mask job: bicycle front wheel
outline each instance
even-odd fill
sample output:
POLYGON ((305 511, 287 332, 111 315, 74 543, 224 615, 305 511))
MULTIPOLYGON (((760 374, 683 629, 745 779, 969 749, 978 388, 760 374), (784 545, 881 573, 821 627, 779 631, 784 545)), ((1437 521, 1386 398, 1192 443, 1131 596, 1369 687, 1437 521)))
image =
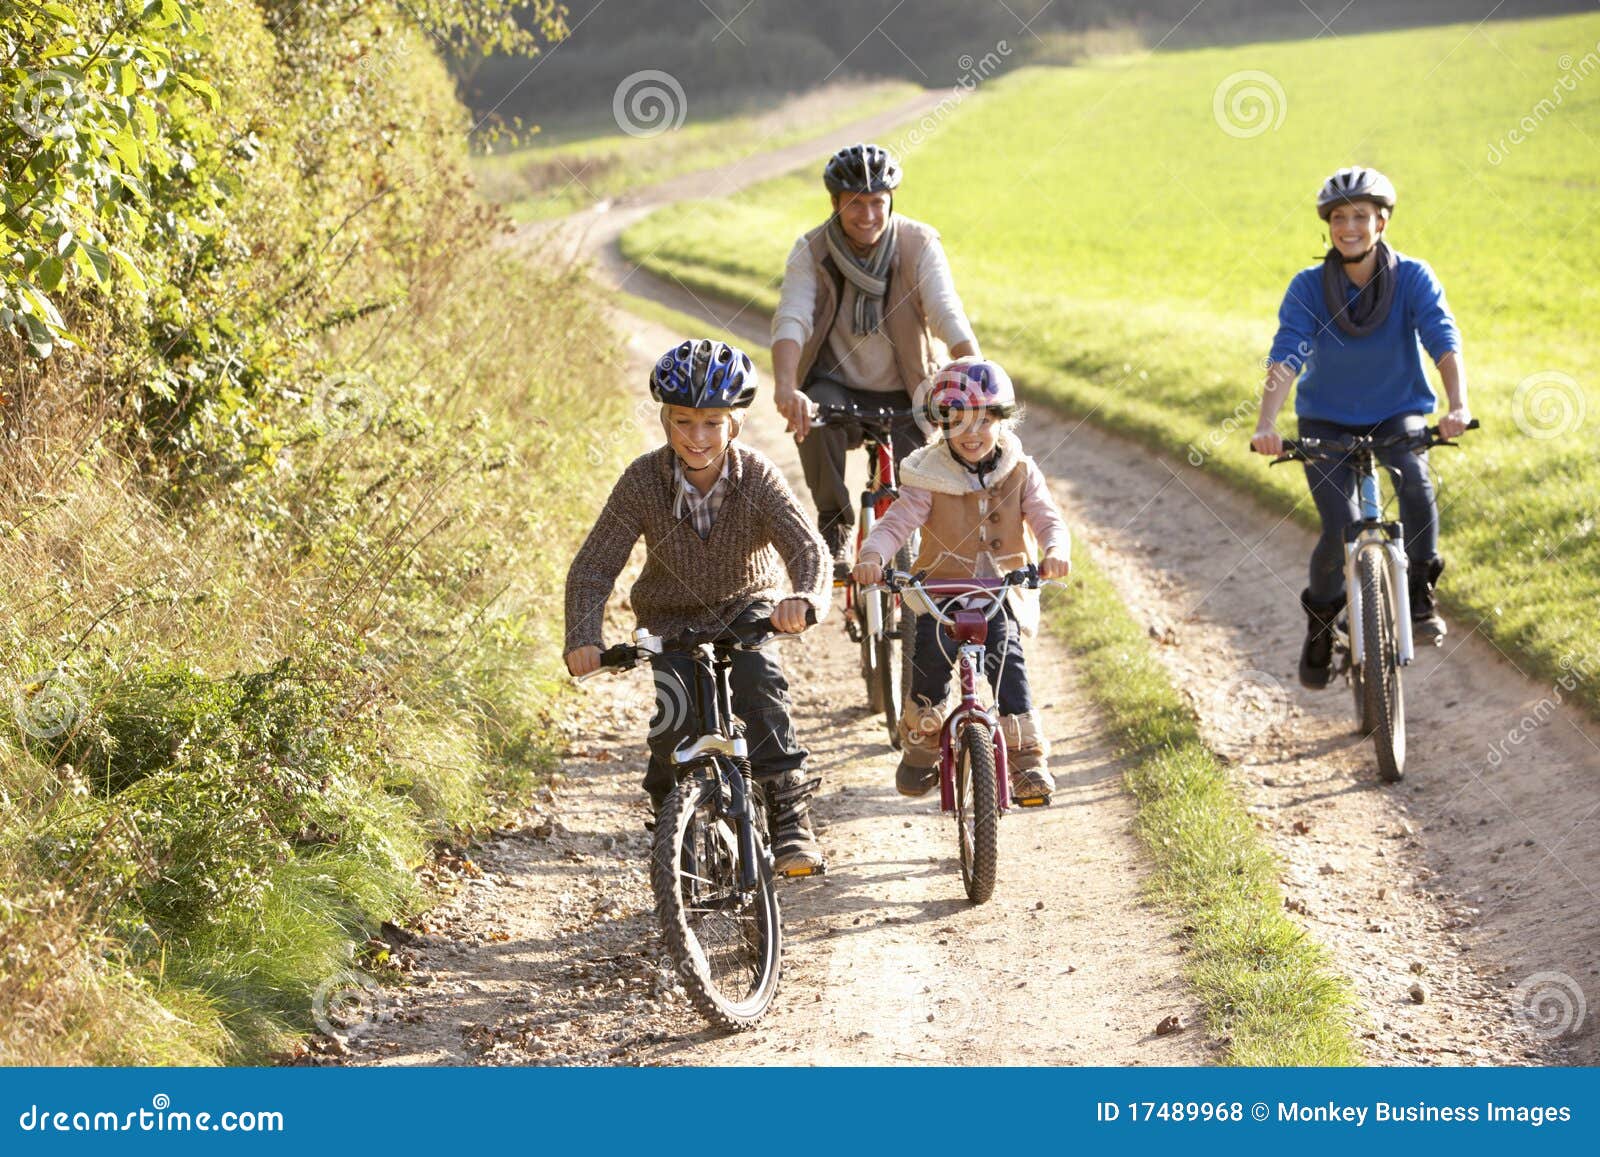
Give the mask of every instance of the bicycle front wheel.
POLYGON ((992 897, 997 874, 999 809, 992 733, 975 722, 962 726, 959 738, 955 774, 956 800, 961 871, 965 890, 972 903, 984 903, 992 897))
MULTIPOLYGON (((899 751, 901 745, 898 730, 898 720, 905 698, 910 692, 916 628, 916 614, 901 597, 884 594, 883 637, 879 640, 876 662, 882 712, 892 748, 899 751)), ((913 560, 909 548, 902 546, 893 559, 893 567, 902 572, 909 572, 913 560)))
POLYGON ((765 833, 757 825, 756 885, 748 888, 741 885, 742 863, 735 823, 723 813, 721 780, 713 774, 683 780, 664 804, 657 824, 652 853, 652 885, 662 934, 692 1002, 710 1022, 735 1030, 752 1027, 767 1011, 777 992, 781 969, 781 926, 765 833))
POLYGON ((1363 692, 1362 725, 1373 737, 1380 779, 1396 783, 1404 774, 1406 747, 1403 693, 1395 626, 1396 600, 1386 553, 1377 547, 1362 550, 1357 557, 1357 576, 1362 596, 1363 663, 1359 681, 1363 692))

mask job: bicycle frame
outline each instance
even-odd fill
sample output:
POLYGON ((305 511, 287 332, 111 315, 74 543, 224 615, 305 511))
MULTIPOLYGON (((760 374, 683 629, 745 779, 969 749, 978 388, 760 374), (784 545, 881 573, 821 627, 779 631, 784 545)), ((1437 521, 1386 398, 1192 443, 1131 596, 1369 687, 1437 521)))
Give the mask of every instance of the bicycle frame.
MULTIPOLYGON (((959 645, 956 667, 959 673, 961 700, 944 722, 940 734, 940 790, 941 812, 956 812, 955 783, 955 755, 960 728, 971 722, 978 722, 989 731, 993 739, 997 796, 1002 814, 1010 808, 1008 756, 996 713, 983 705, 978 696, 978 679, 986 657, 986 644, 991 614, 979 611, 957 610, 947 616, 937 606, 934 596, 940 593, 941 580, 933 580, 927 584, 908 588, 901 595, 936 620, 944 634, 959 645)), ((956 590, 944 590, 945 594, 980 592, 957 579, 949 582, 956 590)), ((994 614, 998 615, 1000 605, 1006 597, 1006 588, 989 588, 995 600, 994 614)))
POLYGON ((959 612, 955 632, 948 628, 941 628, 961 642, 958 658, 961 702, 943 723, 940 739, 940 796, 942 813, 952 813, 956 810, 955 783, 956 738, 961 727, 970 722, 979 722, 993 735, 997 797, 1002 814, 1010 808, 1009 778, 1006 749, 996 716, 980 702, 977 696, 977 674, 982 668, 986 652, 987 621, 978 612, 959 612), (969 614, 978 621, 974 623, 965 618, 969 614), (964 633, 970 635, 967 641, 960 640, 964 633))
POLYGON ((1408 560, 1402 545, 1404 541, 1403 528, 1399 521, 1383 521, 1375 453, 1366 447, 1352 451, 1357 474, 1360 517, 1346 532, 1346 582, 1348 619, 1352 626, 1348 632, 1352 664, 1359 668, 1364 658, 1364 633, 1353 625, 1361 621, 1362 607, 1357 561, 1362 551, 1378 549, 1384 553, 1395 597, 1395 628, 1397 660, 1401 666, 1409 666, 1414 658, 1412 627, 1409 607, 1408 560))
MULTIPOLYGON (((863 440, 871 462, 867 486, 860 496, 861 514, 857 522, 856 553, 858 558, 862 546, 877 520, 882 517, 897 496, 895 482, 891 435, 879 440, 873 433, 866 433, 863 440)), ((883 605, 881 599, 869 598, 865 602, 866 631, 870 635, 876 635, 883 630, 883 605)), ((854 611, 854 601, 857 596, 854 583, 846 583, 846 612, 854 611)))
MULTIPOLYGON (((730 801, 723 814, 733 822, 740 853, 740 888, 754 890, 760 883, 756 868, 757 846, 749 777, 744 771, 749 757, 746 738, 731 724, 731 659, 704 642, 695 648, 692 656, 695 670, 694 707, 701 735, 682 741, 672 755, 672 763, 681 769, 680 782, 702 765, 728 785, 730 801)), ((635 637, 645 637, 647 632, 639 631, 635 637)))

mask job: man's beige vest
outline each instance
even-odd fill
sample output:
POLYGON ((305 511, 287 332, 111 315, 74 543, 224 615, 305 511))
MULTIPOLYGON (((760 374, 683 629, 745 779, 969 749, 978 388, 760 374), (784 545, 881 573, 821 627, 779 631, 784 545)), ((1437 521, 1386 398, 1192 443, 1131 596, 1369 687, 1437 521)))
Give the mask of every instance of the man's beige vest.
MULTIPOLYGON (((884 308, 884 332, 894 348, 900 378, 907 394, 914 394, 918 386, 939 369, 941 355, 928 328, 915 273, 928 244, 940 236, 932 227, 903 216, 899 217, 897 243, 888 274, 884 308)), ((797 372, 797 381, 803 386, 827 341, 840 310, 842 292, 845 316, 853 315, 856 289, 837 269, 826 245, 826 222, 804 235, 818 276, 811 336, 802 347, 797 372)))

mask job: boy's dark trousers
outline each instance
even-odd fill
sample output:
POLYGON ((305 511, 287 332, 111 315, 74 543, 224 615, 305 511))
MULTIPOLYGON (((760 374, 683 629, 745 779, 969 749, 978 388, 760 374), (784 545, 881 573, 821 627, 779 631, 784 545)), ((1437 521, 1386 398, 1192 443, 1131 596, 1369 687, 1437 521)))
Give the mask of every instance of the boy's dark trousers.
MULTIPOLYGON (((798 743, 791 720, 791 701, 788 685, 774 650, 779 643, 762 650, 736 650, 731 653, 731 704, 734 714, 743 722, 753 778, 768 782, 803 766, 809 752, 798 743)), ((700 719, 695 709, 695 665, 692 656, 667 654, 653 656, 656 709, 651 721, 648 742, 651 754, 644 784, 657 811, 678 780, 671 755, 685 740, 697 738, 701 732, 700 719)), ((763 602, 745 611, 739 618, 770 614, 771 607, 763 602)))

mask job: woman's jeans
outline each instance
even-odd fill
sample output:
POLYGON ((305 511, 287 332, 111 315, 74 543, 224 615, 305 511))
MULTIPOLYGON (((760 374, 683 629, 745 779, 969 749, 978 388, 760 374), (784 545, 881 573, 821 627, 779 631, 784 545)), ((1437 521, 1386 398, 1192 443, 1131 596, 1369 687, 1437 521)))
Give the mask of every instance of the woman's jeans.
MULTIPOLYGON (((1334 461, 1309 461, 1304 464, 1307 480, 1322 521, 1322 532, 1311 558, 1309 569, 1309 598, 1313 603, 1335 604, 1345 597, 1345 529, 1360 519, 1356 469, 1346 458, 1334 461)), ((1378 461, 1389 470, 1399 498, 1399 511, 1411 573, 1423 574, 1437 554, 1438 512, 1426 452, 1392 448, 1376 454, 1378 461)), ((1351 435, 1370 435, 1379 439, 1426 429, 1426 415, 1414 414, 1394 417, 1374 426, 1352 426, 1301 417, 1297 428, 1301 437, 1333 440, 1351 435)))

